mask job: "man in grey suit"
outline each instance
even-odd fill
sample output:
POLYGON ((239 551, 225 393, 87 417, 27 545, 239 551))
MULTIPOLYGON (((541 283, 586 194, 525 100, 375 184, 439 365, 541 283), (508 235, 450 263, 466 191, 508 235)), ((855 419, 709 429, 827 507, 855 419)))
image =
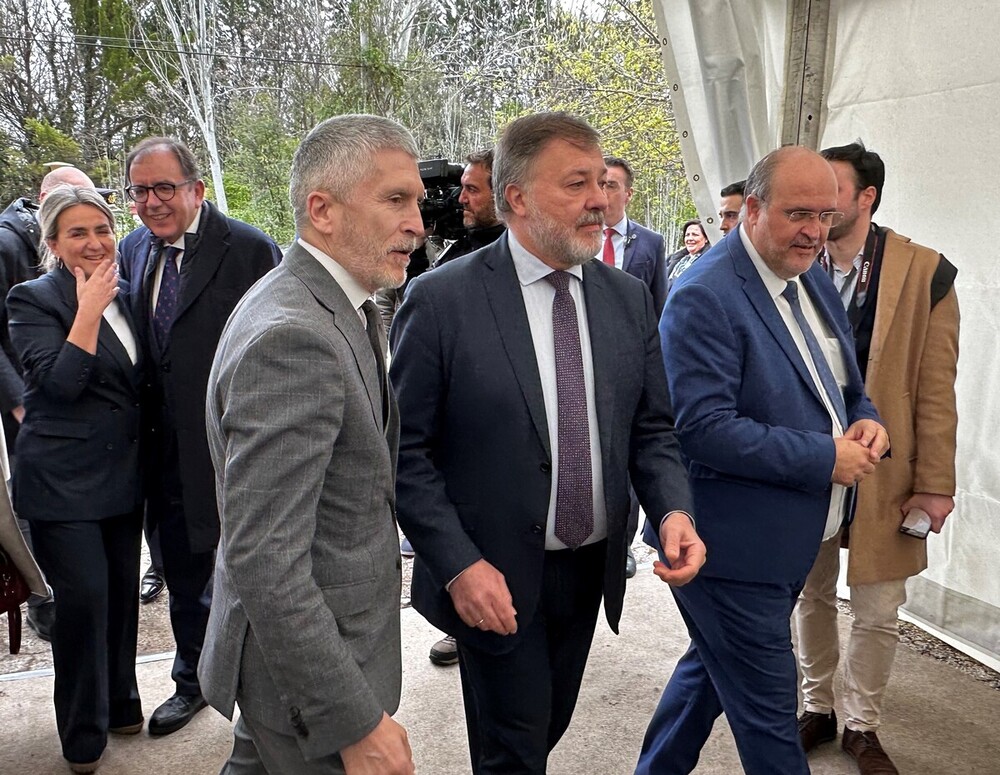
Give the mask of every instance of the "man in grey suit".
POLYGON ((233 752, 222 772, 230 775, 269 773, 379 775, 413 773, 412 758, 405 731, 389 717, 399 704, 401 676, 399 601, 401 583, 393 483, 399 416, 385 375, 384 330, 370 296, 378 288, 402 284, 410 253, 419 245, 423 229, 417 203, 423 193, 412 136, 398 124, 375 116, 340 116, 323 121, 303 140, 293 160, 290 189, 299 237, 280 266, 251 289, 234 312, 222 336, 209 383, 207 420, 222 526, 215 578, 215 594, 200 674, 204 696, 213 707, 232 719, 234 703, 241 705, 233 752))

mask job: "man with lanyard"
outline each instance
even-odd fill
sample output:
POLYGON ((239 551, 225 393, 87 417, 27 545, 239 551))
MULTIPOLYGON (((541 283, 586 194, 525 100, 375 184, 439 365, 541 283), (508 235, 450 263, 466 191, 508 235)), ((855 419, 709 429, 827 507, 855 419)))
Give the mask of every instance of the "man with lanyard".
POLYGON ((836 593, 841 545, 850 547, 847 578, 854 615, 844 660, 842 701, 846 719, 841 747, 855 759, 862 775, 898 773, 878 740, 882 702, 898 640, 897 610, 906 600, 905 580, 927 568, 926 528, 938 534, 954 505, 957 413, 954 388, 958 354, 959 310, 953 283, 957 269, 936 251, 920 246, 871 220, 879 204, 885 176, 883 160, 859 141, 821 152, 834 168, 838 183, 838 207, 847 217, 832 229, 820 260, 839 291, 855 335, 857 360, 868 393, 893 435, 893 452, 860 487, 853 522, 823 544, 800 597, 795 614, 805 711, 799 721, 800 738, 806 752, 838 735, 832 682, 839 658, 836 593), (905 518, 921 518, 927 526, 921 537, 900 529, 905 518))

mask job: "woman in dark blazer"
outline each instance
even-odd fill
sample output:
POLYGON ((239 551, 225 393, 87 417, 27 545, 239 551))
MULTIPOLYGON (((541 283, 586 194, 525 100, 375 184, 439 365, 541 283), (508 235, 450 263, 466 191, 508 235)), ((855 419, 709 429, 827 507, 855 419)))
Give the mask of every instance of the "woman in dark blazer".
POLYGON ((135 673, 142 493, 138 466, 140 355, 125 299, 127 288, 118 281, 113 215, 96 190, 63 186, 48 193, 39 211, 45 275, 15 287, 7 297, 11 339, 25 370, 24 421, 16 443, 17 462, 13 478, 14 507, 20 517, 30 520, 36 557, 56 595, 56 614, 52 640, 55 675, 54 701, 63 754, 74 773, 95 772, 109 733, 138 734, 143 720, 135 673))
POLYGON ((666 271, 667 275, 667 287, 668 293, 674 282, 699 258, 712 246, 700 220, 694 219, 686 222, 682 229, 684 245, 680 250, 670 255, 667 259, 666 271))

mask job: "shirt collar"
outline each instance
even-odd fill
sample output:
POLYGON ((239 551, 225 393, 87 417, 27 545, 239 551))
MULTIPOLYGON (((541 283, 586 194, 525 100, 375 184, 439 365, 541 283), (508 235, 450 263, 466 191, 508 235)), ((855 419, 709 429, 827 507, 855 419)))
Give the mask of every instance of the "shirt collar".
POLYGON ((194 218, 185 231, 176 241, 164 247, 172 246, 183 252, 185 249, 185 238, 186 234, 197 234, 198 229, 200 224, 200 220, 203 208, 199 207, 194 218))
POLYGON ((618 234, 623 236, 627 236, 627 228, 628 220, 627 216, 623 216, 623 217, 619 222, 615 224, 610 227, 618 234))
POLYGON ((787 285, 787 281, 776 275, 767 265, 751 241, 745 230, 745 225, 741 223, 739 227, 739 235, 743 245, 770 295, 774 299, 781 295, 787 285))
MULTIPOLYGON (((507 234, 508 244, 519 281, 522 286, 527 286, 539 280, 556 271, 528 251, 517 239, 514 233, 509 228, 507 234)), ((578 265, 565 270, 582 282, 582 266, 578 265)))
POLYGON ((329 273, 338 284, 345 294, 355 310, 359 310, 361 305, 371 296, 347 270, 334 259, 318 248, 299 237, 296 242, 318 261, 329 273))

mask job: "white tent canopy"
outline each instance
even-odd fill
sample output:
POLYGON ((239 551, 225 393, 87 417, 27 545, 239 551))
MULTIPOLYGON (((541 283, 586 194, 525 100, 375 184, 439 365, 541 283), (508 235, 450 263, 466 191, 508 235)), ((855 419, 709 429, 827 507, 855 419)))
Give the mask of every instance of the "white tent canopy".
POLYGON ((1000 261, 982 243, 1000 233, 997 150, 1000 146, 1000 16, 993 2, 909 0, 655 0, 665 64, 694 202, 716 237, 718 192, 723 185, 745 178, 754 161, 787 141, 827 148, 860 139, 884 158, 888 178, 876 221, 944 253, 960 270, 956 284, 962 313, 958 391, 958 492, 955 511, 942 534, 928 538, 929 570, 910 581, 904 614, 996 668, 1000 665, 1000 450, 993 437, 1000 434, 1000 261))

